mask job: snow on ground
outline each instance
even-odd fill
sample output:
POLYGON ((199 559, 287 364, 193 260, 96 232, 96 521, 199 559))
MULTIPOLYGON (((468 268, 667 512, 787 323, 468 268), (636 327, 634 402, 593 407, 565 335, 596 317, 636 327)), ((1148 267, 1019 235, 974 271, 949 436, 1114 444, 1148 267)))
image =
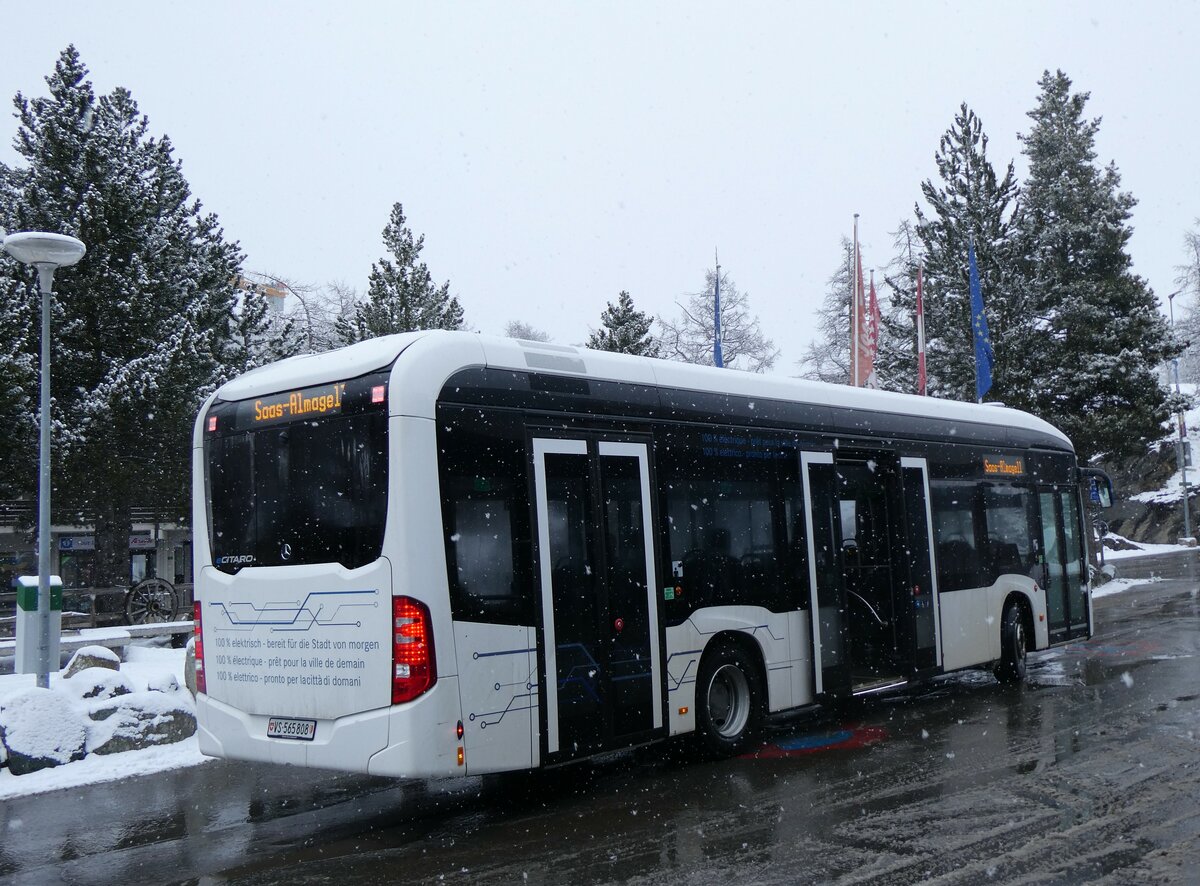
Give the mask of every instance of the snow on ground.
POLYGON ((1117 550, 1105 549, 1104 556, 1106 562, 1110 561, 1190 550, 1196 550, 1185 545, 1171 544, 1153 544, 1131 541, 1115 534, 1109 533, 1108 537, 1138 546, 1134 549, 1124 550, 1117 550))
MULTIPOLYGON (((1182 474, 1177 470, 1161 489, 1148 491, 1129 496, 1130 500, 1145 503, 1165 503, 1180 502, 1182 497, 1182 474)), ((1186 438, 1189 442, 1194 461, 1200 459, 1200 400, 1197 405, 1184 413, 1186 429, 1186 438)), ((1172 415, 1166 424, 1167 432, 1164 436, 1163 441, 1175 442, 1178 438, 1177 416, 1172 415)), ((1196 464, 1192 467, 1187 469, 1189 486, 1195 488, 1200 480, 1200 464, 1196 464)), ((1194 397, 1197 393, 1197 386, 1193 384, 1180 384, 1180 390, 1184 395, 1194 397)))
MULTIPOLYGON (((14 776, 7 768, 0 770, 0 801, 13 797, 36 794, 143 775, 200 764, 212 759, 199 754, 196 737, 192 736, 182 742, 110 755, 90 755, 82 760, 20 776, 14 776)), ((185 682, 183 677, 185 650, 146 645, 128 646, 120 672, 140 689, 174 676, 180 686, 185 682)), ((32 674, 0 675, 0 701, 19 692, 36 686, 36 676, 32 674)), ((54 673, 50 679, 50 689, 65 689, 60 674, 54 673)))
POLYGON ((1125 591, 1134 586, 1163 581, 1159 576, 1150 578, 1126 579, 1114 579, 1092 589, 1092 594, 1093 599, 1105 597, 1125 591))

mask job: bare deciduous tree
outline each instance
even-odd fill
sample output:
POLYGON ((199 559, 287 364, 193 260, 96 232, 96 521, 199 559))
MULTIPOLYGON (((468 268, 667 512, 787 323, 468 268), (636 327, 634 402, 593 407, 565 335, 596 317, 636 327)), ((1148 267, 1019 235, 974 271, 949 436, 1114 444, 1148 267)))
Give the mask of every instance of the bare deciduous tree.
POLYGON ((506 323, 504 333, 505 337, 538 342, 551 342, 551 336, 546 332, 535 327, 528 323, 517 320, 511 320, 506 323))
MULTIPOLYGON (((747 293, 741 292, 725 271, 720 277, 720 298, 721 348, 725 367, 762 373, 772 368, 780 353, 773 342, 762 334, 757 317, 750 313, 747 293)), ((717 272, 710 270, 706 272, 706 290, 690 295, 685 303, 677 303, 681 313, 677 319, 670 320, 659 317, 661 329, 659 357, 703 365, 713 365, 715 281, 717 272)))

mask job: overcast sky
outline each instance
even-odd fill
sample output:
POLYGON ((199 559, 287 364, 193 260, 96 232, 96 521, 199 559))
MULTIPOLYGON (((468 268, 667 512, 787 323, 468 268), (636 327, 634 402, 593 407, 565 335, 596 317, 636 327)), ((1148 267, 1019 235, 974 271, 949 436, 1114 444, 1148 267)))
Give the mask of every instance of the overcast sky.
MULTIPOLYGON (((45 94, 44 79, 64 45, 76 44, 99 93, 127 86, 157 132, 170 135, 193 191, 247 253, 246 268, 312 283, 338 280, 364 290, 370 265, 383 254, 380 235, 394 201, 402 202, 412 228, 426 237, 424 257, 437 281, 449 279, 473 329, 499 333, 510 318, 532 323, 565 344, 582 342, 607 302, 626 288, 641 309, 673 316, 676 302, 701 289, 715 250, 784 355, 775 370, 792 374, 856 211, 868 267, 887 263, 893 229, 912 213, 922 179, 933 177, 937 141, 965 99, 983 120, 994 164, 1024 166, 1016 133, 1026 131, 1042 70, 1062 68, 1091 99, 1087 111, 1103 118, 1097 144, 1100 162, 1114 161, 1137 204, 1131 249, 1136 269, 1165 301, 1183 257, 1182 237, 1200 215, 1196 122, 1198 10, 1195 3, 828 3, 614 3, 378 4, 206 3, 112 2, 7 6, 0 66, 0 96, 45 94)), ((16 163, 11 117, 0 135, 0 160, 16 163)))

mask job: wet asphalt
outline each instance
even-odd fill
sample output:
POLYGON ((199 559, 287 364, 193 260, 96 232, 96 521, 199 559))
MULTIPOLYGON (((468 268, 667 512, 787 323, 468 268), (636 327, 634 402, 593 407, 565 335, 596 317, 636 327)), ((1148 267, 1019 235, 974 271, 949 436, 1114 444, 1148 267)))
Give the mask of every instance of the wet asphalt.
POLYGON ((684 743, 651 746, 588 765, 510 777, 408 782, 228 762, 0 803, 0 880, 22 883, 358 884, 363 883, 912 883, 1200 883, 1200 551, 1119 562, 1117 575, 1149 582, 1095 602, 1096 637, 1031 657, 1028 681, 1019 690, 1002 687, 985 671, 961 672, 891 696, 773 721, 761 751, 733 761, 697 761, 684 743))

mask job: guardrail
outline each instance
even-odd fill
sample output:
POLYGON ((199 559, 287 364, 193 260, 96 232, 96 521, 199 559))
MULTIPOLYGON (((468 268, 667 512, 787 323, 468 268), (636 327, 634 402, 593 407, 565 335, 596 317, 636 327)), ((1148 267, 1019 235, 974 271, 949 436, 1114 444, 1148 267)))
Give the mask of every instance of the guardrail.
MULTIPOLYGON (((170 636, 180 638, 189 637, 193 634, 194 624, 192 620, 112 627, 84 628, 74 632, 63 632, 60 642, 60 652, 65 653, 73 652, 85 646, 97 645, 109 648, 123 648, 134 640, 152 637, 170 636)), ((14 638, 0 639, 0 659, 15 658, 16 642, 14 638)))

